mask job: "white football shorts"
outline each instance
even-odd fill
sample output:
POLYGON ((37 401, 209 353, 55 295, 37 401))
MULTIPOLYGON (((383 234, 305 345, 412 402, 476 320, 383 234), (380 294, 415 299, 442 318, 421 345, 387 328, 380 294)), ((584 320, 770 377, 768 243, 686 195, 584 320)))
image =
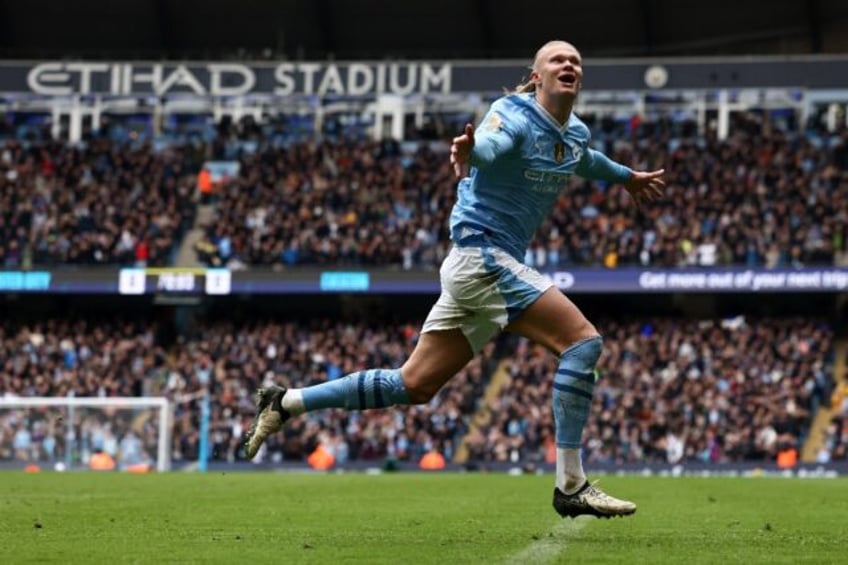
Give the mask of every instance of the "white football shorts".
POLYGON ((534 269, 523 264, 501 249, 493 247, 460 247, 454 246, 440 267, 441 294, 424 323, 422 332, 460 328, 468 340, 474 353, 478 352, 489 340, 535 301, 552 286, 551 280, 534 269))

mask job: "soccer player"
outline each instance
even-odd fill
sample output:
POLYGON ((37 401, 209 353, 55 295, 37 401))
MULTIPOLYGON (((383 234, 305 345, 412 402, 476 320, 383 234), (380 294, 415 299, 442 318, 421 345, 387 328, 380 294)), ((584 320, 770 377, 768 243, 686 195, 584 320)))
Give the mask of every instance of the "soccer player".
POLYGON ((581 461, 581 435, 590 410, 595 380, 595 365, 602 351, 602 337, 576 306, 546 278, 521 262, 531 238, 572 175, 623 184, 637 204, 662 196, 663 170, 637 173, 589 147, 589 129, 572 111, 583 77, 581 54, 572 44, 556 40, 543 45, 536 54, 528 82, 493 103, 476 132, 469 123, 463 134, 453 139, 450 159, 459 180, 458 197, 449 220, 453 247, 440 268, 442 292, 426 319, 415 350, 401 368, 363 370, 333 381, 298 390, 274 386, 257 392, 257 417, 246 437, 246 456, 253 458, 266 438, 280 429, 286 420, 306 412, 327 408, 358 410, 428 402, 496 333, 504 329, 539 343, 558 357, 559 363, 552 386, 557 458, 553 506, 561 516, 593 515, 601 518, 634 514, 637 505, 608 495, 587 481, 581 461), (470 164, 470 175, 462 177, 470 164))

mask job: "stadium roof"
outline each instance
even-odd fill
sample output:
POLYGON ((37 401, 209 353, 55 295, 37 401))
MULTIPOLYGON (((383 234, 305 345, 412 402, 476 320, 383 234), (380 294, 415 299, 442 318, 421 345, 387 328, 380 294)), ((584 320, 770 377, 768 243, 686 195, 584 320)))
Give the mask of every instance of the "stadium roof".
POLYGON ((843 0, 599 0, 578 3, 561 0, 171 0, 76 0, 72 2, 0 0, 0 58, 196 59, 269 58, 277 59, 496 58, 527 57, 547 39, 562 38, 574 42, 586 56, 597 57, 739 54, 826 53, 848 52, 848 3, 843 0))

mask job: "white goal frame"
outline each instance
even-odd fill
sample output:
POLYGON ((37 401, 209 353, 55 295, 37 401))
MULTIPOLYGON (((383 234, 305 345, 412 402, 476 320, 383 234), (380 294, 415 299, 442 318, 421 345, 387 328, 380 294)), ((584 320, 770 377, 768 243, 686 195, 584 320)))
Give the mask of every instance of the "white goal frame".
POLYGON ((157 471, 162 472, 170 469, 171 438, 171 418, 170 403, 168 399, 164 397, 70 397, 0 397, 0 409, 4 408, 75 407, 87 408, 98 407, 122 408, 126 409, 139 408, 160 408, 157 454, 157 471))

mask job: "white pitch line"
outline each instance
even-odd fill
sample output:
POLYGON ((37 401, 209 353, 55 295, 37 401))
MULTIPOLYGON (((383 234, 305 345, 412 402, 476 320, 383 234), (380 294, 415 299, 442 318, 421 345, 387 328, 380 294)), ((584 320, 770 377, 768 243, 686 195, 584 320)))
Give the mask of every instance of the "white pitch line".
POLYGON ((590 517, 582 517, 575 519, 564 519, 553 527, 550 532, 545 534, 505 560, 505 564, 511 565, 528 564, 539 565, 550 563, 566 550, 568 542, 575 538, 588 522, 595 519, 590 517))

